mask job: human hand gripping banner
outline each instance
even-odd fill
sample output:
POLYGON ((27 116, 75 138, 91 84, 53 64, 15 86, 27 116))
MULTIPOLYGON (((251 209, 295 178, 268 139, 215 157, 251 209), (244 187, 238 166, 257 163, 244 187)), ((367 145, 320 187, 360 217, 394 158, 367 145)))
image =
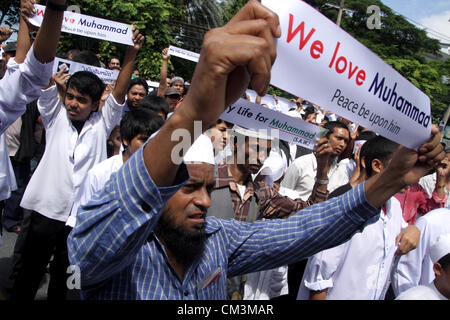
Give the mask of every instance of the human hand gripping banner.
POLYGON ((119 73, 118 71, 101 68, 79 63, 69 60, 59 58, 55 58, 55 61, 53 67, 53 73, 59 72, 63 66, 67 66, 65 72, 68 72, 72 74, 79 71, 88 71, 96 75, 106 84, 113 84, 118 77, 119 73))
POLYGON ((277 58, 272 69, 271 84, 294 95, 301 97, 409 148, 416 149, 430 138, 432 121, 429 97, 421 91, 375 54, 311 6, 300 0, 262 0, 262 4, 278 14, 283 35, 277 41, 277 58))
MULTIPOLYGON (((131 25, 85 15, 69 11, 65 11, 61 31, 64 32, 102 40, 114 42, 133 46, 134 44, 132 38, 132 29, 131 25)), ((45 6, 35 4, 36 14, 29 19, 30 23, 38 27, 41 26, 45 12, 45 6)))

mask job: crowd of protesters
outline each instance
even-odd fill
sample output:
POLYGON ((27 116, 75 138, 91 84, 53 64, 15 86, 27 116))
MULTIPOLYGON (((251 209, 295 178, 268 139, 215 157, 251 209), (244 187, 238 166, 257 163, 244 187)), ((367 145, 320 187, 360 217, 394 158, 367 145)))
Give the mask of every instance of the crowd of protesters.
POLYGON ((170 57, 167 49, 162 50, 159 87, 151 87, 136 68, 136 58, 146 38, 133 26, 133 45, 128 46, 123 59, 113 56, 101 62, 98 53, 74 49, 59 57, 80 63, 120 71, 113 84, 106 84, 93 73, 82 71, 71 74, 64 66, 56 73, 52 72, 67 0, 49 0, 41 28, 34 27, 28 20, 34 13, 34 0, 23 0, 17 41, 7 41, 13 32, 7 27, 0 27, 2 54, 0 65, 0 190, 2 231, 17 234, 9 278, 13 284, 3 295, 12 300, 34 300, 45 273, 49 274, 47 300, 66 300, 69 288, 68 278, 75 275, 79 299, 197 299, 262 300, 277 299, 324 300, 450 299, 450 152, 441 141, 438 127, 433 127, 430 139, 417 150, 408 149, 338 115, 299 97, 291 99, 293 108, 283 111, 275 94, 272 104, 260 102, 267 93, 271 67, 276 55, 274 39, 281 36, 277 16, 257 1, 251 1, 223 28, 211 30, 205 37, 199 62, 190 80, 168 73, 170 57), (278 139, 270 134, 236 125, 220 119, 221 112, 241 98, 324 128, 327 134, 317 142, 313 150, 278 139), (249 83, 256 94, 254 102, 248 93, 249 83))

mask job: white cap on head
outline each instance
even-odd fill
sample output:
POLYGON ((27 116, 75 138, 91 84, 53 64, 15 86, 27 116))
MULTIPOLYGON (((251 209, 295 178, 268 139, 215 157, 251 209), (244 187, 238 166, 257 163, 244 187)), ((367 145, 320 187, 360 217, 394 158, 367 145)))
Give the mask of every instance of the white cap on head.
POLYGON ((450 234, 445 234, 438 237, 438 238, 431 247, 430 250, 430 257, 433 263, 434 263, 438 262, 441 258, 450 253, 450 234))
POLYGON ((234 133, 249 137, 262 139, 267 140, 274 140, 274 137, 271 137, 266 130, 258 130, 246 129, 237 125, 234 125, 232 129, 232 133, 234 133))
POLYGON ((285 172, 287 168, 287 164, 285 159, 276 151, 271 151, 268 157, 264 162, 264 164, 258 174, 261 174, 270 177, 270 181, 266 179, 269 185, 273 185, 273 182, 278 180, 282 177, 285 172))
POLYGON ((210 164, 215 165, 214 148, 211 140, 207 135, 201 134, 194 142, 185 155, 183 159, 185 163, 188 162, 201 162, 210 164))

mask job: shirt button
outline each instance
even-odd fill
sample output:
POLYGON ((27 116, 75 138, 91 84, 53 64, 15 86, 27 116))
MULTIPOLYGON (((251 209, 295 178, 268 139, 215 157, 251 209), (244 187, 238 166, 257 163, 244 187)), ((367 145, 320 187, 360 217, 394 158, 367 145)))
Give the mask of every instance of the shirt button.
POLYGON ((189 294, 188 290, 187 292, 186 290, 184 293, 184 297, 185 295, 187 297, 189 294))
POLYGON ((150 212, 151 208, 150 205, 144 202, 141 206, 141 209, 146 212, 150 212))

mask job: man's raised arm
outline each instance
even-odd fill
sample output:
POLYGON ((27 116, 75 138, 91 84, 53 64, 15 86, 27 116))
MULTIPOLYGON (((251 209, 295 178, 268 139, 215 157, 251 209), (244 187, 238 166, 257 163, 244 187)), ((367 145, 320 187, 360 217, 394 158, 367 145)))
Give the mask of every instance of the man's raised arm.
POLYGON ((16 61, 19 65, 13 66, 1 81, 0 90, 0 134, 4 132, 13 122, 25 112, 28 103, 39 98, 42 88, 46 87, 51 77, 53 64, 49 62, 54 60, 60 34, 66 0, 52 0, 47 3, 47 7, 42 24, 38 32, 34 42, 32 51, 28 50, 31 45, 29 37, 28 17, 32 16, 35 12, 33 6, 36 0, 21 0, 21 19, 18 39, 16 61))

